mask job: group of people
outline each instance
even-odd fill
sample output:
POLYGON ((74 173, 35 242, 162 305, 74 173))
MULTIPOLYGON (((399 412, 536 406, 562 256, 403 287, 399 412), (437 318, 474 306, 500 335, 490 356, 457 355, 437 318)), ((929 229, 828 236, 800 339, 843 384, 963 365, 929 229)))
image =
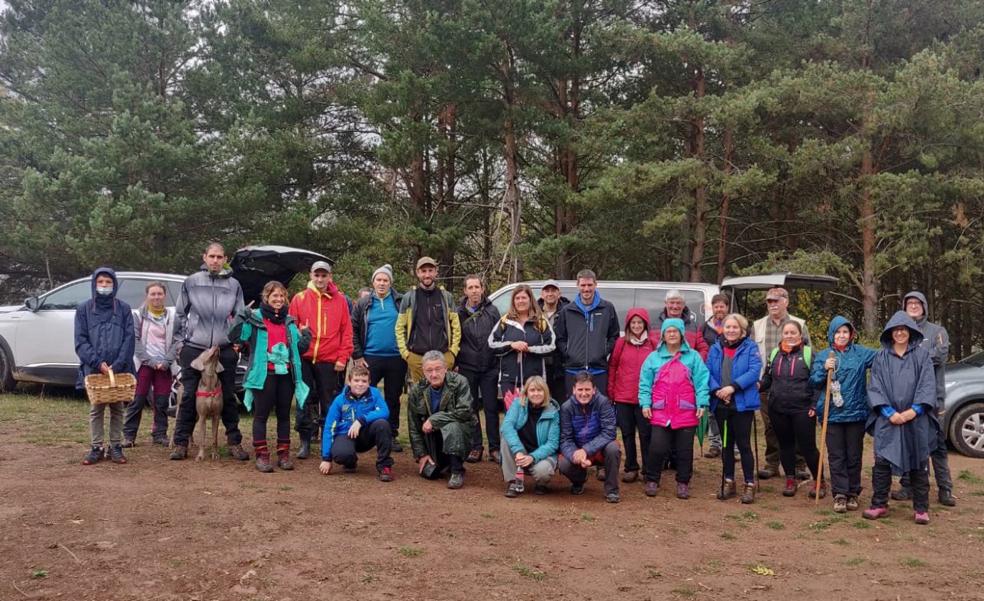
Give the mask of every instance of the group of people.
POLYGON ((809 495, 827 496, 828 487, 816 443, 817 421, 827 417, 826 445, 835 512, 859 509, 864 433, 874 435, 873 496, 865 518, 885 516, 889 499, 912 499, 917 523, 928 523, 928 462, 932 459, 941 504, 954 505, 943 434, 936 417, 943 403, 943 367, 949 351, 945 329, 928 321, 926 297, 913 291, 885 326, 878 351, 858 344, 854 324, 840 315, 830 320, 826 349, 814 353, 805 321, 788 313, 788 291, 775 287, 766 294, 767 315, 753 324, 732 309, 728 295, 715 295, 707 321, 699 321, 677 289, 666 293, 664 310, 653 319, 645 308, 631 308, 621 329, 614 306, 600 295, 593 271, 579 271, 575 299, 564 298, 556 281, 545 282, 538 299, 526 284, 514 288, 505 316, 489 301, 481 277, 468 275, 459 303, 437 283, 438 263, 426 256, 416 262, 417 286, 402 295, 393 288, 393 268, 384 264, 372 274, 371 287, 353 303, 334 285, 330 263, 314 262, 307 287, 292 298, 279 281, 266 284, 258 307, 246 306, 240 286, 225 268, 225 249, 213 243, 205 250, 202 269, 185 280, 172 317, 164 308, 165 287, 151 283, 136 318, 117 293, 114 271, 102 267, 93 272, 93 297, 76 310, 76 341, 81 379, 90 373, 133 372, 137 380, 135 399, 125 410, 120 403, 91 405, 91 448, 82 463, 127 462, 123 449, 133 445, 144 406, 153 406, 152 441, 167 443, 167 409, 172 373, 179 373, 184 392, 178 409, 171 460, 186 459, 190 432, 197 420, 195 396, 201 374, 191 363, 204 349, 218 349, 224 422, 231 456, 246 461, 234 387, 239 351, 248 349, 244 404, 254 413, 252 441, 257 470, 269 472, 276 467, 291 470, 290 407, 296 402, 297 459, 308 459, 312 443, 321 437, 321 473, 356 470, 359 454, 375 448, 378 479, 392 481, 393 453, 403 451, 398 439, 402 394, 407 384, 406 425, 413 457, 422 478, 435 479, 447 474, 450 489, 464 485, 465 464, 488 460, 501 465, 507 498, 521 495, 528 477, 539 495, 558 471, 570 481, 571 494, 583 494, 592 467, 608 502, 620 502, 620 484, 643 480, 645 495, 658 496, 664 471, 674 470, 677 498, 689 499, 696 435, 705 431, 711 440, 710 457, 722 457, 719 499, 754 503, 757 480, 785 474, 784 496, 795 496, 802 480, 813 477, 809 495), (756 411, 763 417, 766 463, 758 470, 756 411), (278 417, 275 447, 267 441, 267 421, 272 412, 278 417), (104 449, 104 407, 110 406, 109 446, 104 449), (890 493, 892 476, 902 476, 901 488, 890 493), (737 462, 742 468, 742 487, 735 484, 737 462))

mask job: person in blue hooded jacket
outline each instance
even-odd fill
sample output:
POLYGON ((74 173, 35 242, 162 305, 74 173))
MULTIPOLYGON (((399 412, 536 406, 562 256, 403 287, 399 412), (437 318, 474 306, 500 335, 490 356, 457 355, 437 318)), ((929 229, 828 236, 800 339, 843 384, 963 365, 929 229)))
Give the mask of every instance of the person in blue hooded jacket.
MULTIPOLYGON (((108 374, 110 370, 117 374, 134 372, 135 335, 132 310, 128 304, 116 297, 119 288, 115 273, 110 267, 100 267, 92 273, 92 298, 79 304, 76 310, 74 331, 75 349, 80 362, 76 387, 83 390, 85 377, 95 373, 108 374)), ((113 462, 122 464, 127 462, 122 449, 122 435, 124 408, 122 402, 104 404, 91 404, 89 416, 91 448, 83 460, 83 465, 92 465, 104 457, 104 415, 108 404, 110 412, 109 455, 113 462)))
POLYGON ((930 453, 935 448, 938 425, 936 411, 936 383, 930 353, 921 346, 923 336, 916 324, 904 311, 897 311, 887 323, 880 337, 882 348, 876 355, 871 367, 871 377, 867 388, 869 405, 873 410, 867 421, 867 431, 874 436, 875 461, 872 472, 873 493, 870 507, 862 515, 868 519, 877 519, 887 515, 892 476, 909 474, 916 524, 929 524, 928 503, 929 490, 928 465, 930 453))
POLYGON ((346 472, 355 472, 359 453, 368 451, 375 446, 377 452, 376 465, 378 479, 383 482, 393 481, 391 449, 392 445, 392 433, 389 422, 389 409, 379 389, 370 386, 370 368, 357 364, 350 368, 346 385, 327 410, 322 439, 322 462, 319 467, 322 474, 329 475, 332 469, 332 462, 343 465, 346 472))
POLYGON ((818 419, 822 420, 826 412, 826 379, 828 370, 834 370, 831 380, 830 403, 826 441, 835 512, 842 513, 859 508, 858 498, 862 490, 861 481, 863 446, 865 424, 870 412, 867 391, 867 374, 877 352, 856 343, 856 330, 852 323, 843 316, 837 315, 830 322, 827 334, 829 348, 822 350, 814 357, 811 372, 811 382, 820 389, 816 410, 818 419))

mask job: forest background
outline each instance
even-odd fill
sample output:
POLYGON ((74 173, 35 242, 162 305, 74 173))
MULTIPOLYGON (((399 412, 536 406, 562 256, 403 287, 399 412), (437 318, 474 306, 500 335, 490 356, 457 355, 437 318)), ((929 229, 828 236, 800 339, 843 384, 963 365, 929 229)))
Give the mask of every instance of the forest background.
POLYGON ((568 278, 587 265, 603 279, 718 281, 729 275, 787 270, 835 275, 842 283, 835 293, 807 296, 798 311, 822 321, 842 311, 872 335, 912 287, 927 292, 933 317, 949 329, 956 358, 984 343, 984 279, 980 260, 984 229, 984 4, 978 0, 707 0, 651 1, 617 0, 6 0, 0 24, 0 294, 10 302, 89 272, 94 265, 182 273, 194 271, 206 240, 222 240, 230 250, 246 244, 275 243, 318 250, 337 260, 336 279, 351 294, 383 263, 393 263, 399 286, 410 286, 413 260, 424 253, 439 259, 444 284, 457 291, 465 273, 481 273, 491 285, 538 277, 568 278))

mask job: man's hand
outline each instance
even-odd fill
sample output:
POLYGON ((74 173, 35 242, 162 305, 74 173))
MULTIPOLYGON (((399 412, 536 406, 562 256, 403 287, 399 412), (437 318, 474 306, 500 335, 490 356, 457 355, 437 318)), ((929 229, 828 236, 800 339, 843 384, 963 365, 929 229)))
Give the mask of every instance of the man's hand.
POLYGON ((102 362, 99 366, 99 369, 102 374, 107 375, 108 375, 109 371, 110 371, 110 367, 106 362, 102 362))
POLYGON ((356 420, 349 429, 347 435, 351 439, 356 439, 360 433, 362 425, 360 421, 356 420))
POLYGON ((577 449, 572 456, 572 463, 578 464, 582 464, 585 459, 587 459, 587 453, 582 449, 577 449))
POLYGON ((423 471, 428 462, 431 462, 432 460, 430 455, 425 455, 418 460, 418 473, 422 474, 423 471))
POLYGON ((897 412, 897 413, 891 415, 889 419, 892 424, 897 425, 902 425, 907 421, 901 414, 897 412))
POLYGON ((813 408, 811 407, 808 411, 808 416, 811 418, 816 417, 817 414, 815 408, 813 408))
POLYGON ((529 455, 522 453, 516 453, 515 458, 515 462, 518 467, 527 467, 533 464, 533 458, 529 455))
POLYGON ((354 360, 354 363, 362 367, 369 368, 368 363, 364 357, 354 360))
POLYGON ((651 408, 642 408, 642 414, 645 419, 649 420, 652 416, 652 412, 651 408))
POLYGON ((510 344, 511 348, 516 351, 521 352, 527 352, 530 346, 524 341, 517 341, 510 344))
POLYGON ((433 432, 433 426, 429 418, 423 423, 422 428, 422 430, 425 434, 429 434, 433 432))
POLYGON ((589 468, 592 464, 593 465, 591 460, 586 458, 584 460, 580 462, 580 466, 585 469, 589 468))
POLYGON ((319 471, 324 475, 329 475, 332 470, 332 461, 322 461, 319 466, 319 471))
POLYGON ((347 363, 340 360, 335 362, 334 366, 334 370, 337 372, 344 372, 346 368, 346 364, 347 363))

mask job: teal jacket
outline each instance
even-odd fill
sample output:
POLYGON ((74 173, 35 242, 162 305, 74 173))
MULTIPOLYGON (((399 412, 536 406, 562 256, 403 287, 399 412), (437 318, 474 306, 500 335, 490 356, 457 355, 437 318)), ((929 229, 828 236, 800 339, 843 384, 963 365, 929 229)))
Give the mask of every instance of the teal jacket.
MULTIPOLYGON (((538 447, 528 454, 537 462, 554 456, 558 453, 560 438, 560 405, 551 398, 537 422, 536 429, 538 447)), ((513 454, 524 452, 524 447, 517 432, 527 424, 528 414, 528 402, 524 397, 512 403, 504 418, 501 428, 501 434, 513 454)))
MULTIPOLYGON (((690 372, 695 393, 696 407, 701 408, 709 408, 709 372, 699 353, 691 348, 683 337, 684 327, 684 322, 678 318, 665 319, 661 327, 661 335, 670 327, 674 327, 681 332, 682 343, 679 353, 679 360, 690 372)), ((660 342, 658 348, 649 355, 641 368, 638 393, 638 400, 641 408, 651 408, 653 403, 652 395, 654 385, 661 368, 667 363, 673 359, 674 355, 666 347, 665 342, 660 342)))
POLYGON ((828 340, 830 347, 821 351, 814 356, 811 373, 811 382, 820 389, 816 407, 817 419, 822 420, 825 409, 826 387, 826 371, 823 366, 832 353, 838 361, 834 376, 840 383, 841 394, 844 401, 842 407, 836 407, 832 401, 829 422, 835 423, 866 422, 870 412, 867 390, 867 374, 878 352, 853 342, 853 336, 855 329, 852 323, 843 316, 837 315, 832 320, 828 328, 828 340), (852 340, 843 352, 836 351, 833 347, 834 333, 842 326, 846 326, 851 330, 852 340))
MULTIPOLYGON (((244 308, 237 314, 229 331, 229 339, 231 343, 246 343, 251 351, 250 363, 243 384, 245 391, 243 402, 248 411, 252 409, 254 391, 263 389, 268 371, 269 358, 267 350, 268 344, 266 327, 259 309, 244 308)), ((301 334, 292 316, 287 316, 286 321, 290 370, 293 376, 295 385, 294 396, 299 407, 303 408, 310 388, 302 381, 300 356, 309 348, 311 336, 308 330, 301 334)))

